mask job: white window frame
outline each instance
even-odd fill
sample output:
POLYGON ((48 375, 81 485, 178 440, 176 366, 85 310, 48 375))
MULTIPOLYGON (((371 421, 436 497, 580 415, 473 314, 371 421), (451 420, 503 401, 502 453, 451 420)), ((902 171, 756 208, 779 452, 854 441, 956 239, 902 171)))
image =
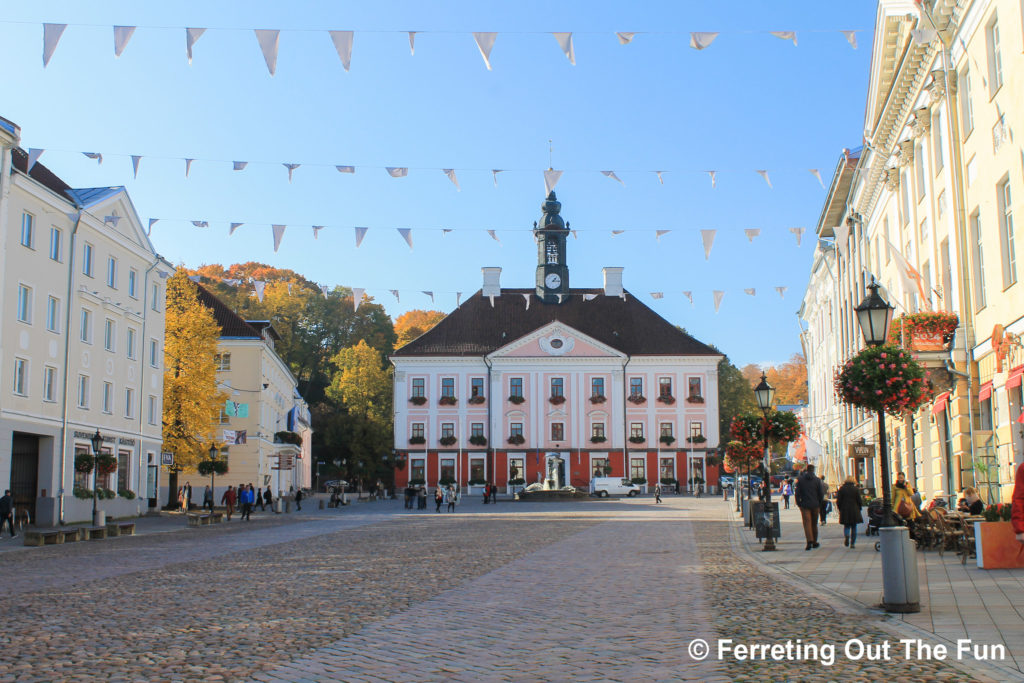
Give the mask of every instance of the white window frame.
POLYGON ((77 407, 81 409, 88 410, 90 401, 90 380, 89 376, 80 374, 78 378, 77 407))
POLYGON ((1009 176, 1006 176, 997 186, 997 203, 1000 239, 1003 290, 1007 289, 1017 283, 1016 255, 1015 246, 1015 235, 1012 210, 1012 196, 1009 176))
POLYGON ((138 299, 138 270, 134 268, 130 268, 128 278, 128 294, 131 298, 138 299))
POLYGON ((984 267, 984 249, 982 233, 982 226, 980 216, 980 210, 976 209, 969 215, 969 238, 972 255, 972 266, 971 271, 974 281, 974 300, 975 312, 980 311, 986 307, 987 301, 985 283, 983 275, 984 267))
POLYGON ((61 302, 59 298, 49 295, 47 302, 47 330, 56 333, 60 333, 60 312, 61 302))
POLYGON ((61 264, 63 261, 63 246, 62 241, 63 233, 61 229, 55 226, 51 226, 49 254, 50 259, 61 264))
POLYGON ((116 352, 116 323, 113 319, 105 318, 104 329, 104 349, 109 352, 116 352))
POLYGON ((150 338, 149 356, 150 355, 149 363, 151 367, 155 368, 160 367, 157 360, 159 347, 158 340, 154 338, 150 338))
POLYGON ((92 328, 92 320, 93 316, 91 310, 83 307, 81 310, 80 321, 80 340, 85 343, 92 344, 93 339, 92 328))
POLYGON ((157 397, 149 394, 147 404, 147 421, 149 425, 157 425, 157 397))
POLYGON ((101 411, 105 414, 112 414, 113 389, 113 382, 104 381, 102 384, 101 401, 101 411))
POLYGON ((35 216, 28 212, 23 212, 20 237, 20 244, 25 247, 34 250, 35 224, 35 216))
POLYGON ((974 130, 974 122, 973 103, 971 99, 970 93, 971 73, 968 65, 960 74, 958 88, 958 97, 960 101, 960 110, 963 140, 966 140, 974 130))
POLYGON ((17 321, 31 325, 32 321, 33 292, 31 287, 25 284, 19 283, 17 297, 17 321))
POLYGON ((986 27, 986 40, 987 60, 989 75, 988 81, 990 100, 1003 85, 1003 75, 1000 45, 1000 39, 998 18, 995 13, 986 27))
POLYGON ((126 387, 125 392, 125 417, 129 419, 134 419, 134 388, 130 387, 126 387))
POLYGON ((126 354, 128 359, 135 360, 136 358, 136 339, 137 335, 135 329, 129 326, 126 332, 126 354))
POLYGON ((15 357, 12 390, 15 395, 24 397, 28 397, 29 367, 29 360, 24 358, 15 357))
POLYGON ((152 295, 151 310, 155 311, 159 311, 158 303, 159 297, 159 283, 153 283, 152 288, 152 295))
POLYGON ((118 261, 116 257, 112 256, 108 256, 106 281, 108 286, 113 289, 117 289, 117 269, 118 261))
POLYGON ((83 274, 91 278, 93 277, 94 269, 94 264, 95 248, 90 242, 83 242, 83 257, 82 270, 83 274))
POLYGON ((56 367, 48 365, 44 366, 43 381, 43 396, 42 400, 45 402, 56 402, 56 393, 57 371, 56 367))

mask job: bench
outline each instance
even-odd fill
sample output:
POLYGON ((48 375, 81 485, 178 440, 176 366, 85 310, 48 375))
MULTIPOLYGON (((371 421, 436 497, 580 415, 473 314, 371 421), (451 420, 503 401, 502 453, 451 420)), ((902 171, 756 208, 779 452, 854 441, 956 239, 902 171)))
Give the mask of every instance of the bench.
POLYGON ((135 522, 109 522, 106 524, 107 534, 110 537, 116 537, 122 535, 134 535, 135 527, 135 522))
POLYGON ((62 535, 62 541, 65 543, 76 542, 81 540, 81 535, 82 529, 78 527, 68 527, 57 529, 62 535))
POLYGON ((86 540, 102 540, 106 538, 107 534, 107 526, 92 526, 90 527, 85 527, 83 531, 86 540))
POLYGON ((224 513, 215 512, 211 514, 211 523, 220 523, 223 521, 224 513))
POLYGON ((63 534, 58 530, 55 529, 51 530, 24 530, 24 546, 39 546, 63 543, 63 534))
POLYGON ((208 513, 198 514, 200 513, 188 513, 188 527, 197 527, 201 525, 208 525, 212 523, 212 515, 208 513))

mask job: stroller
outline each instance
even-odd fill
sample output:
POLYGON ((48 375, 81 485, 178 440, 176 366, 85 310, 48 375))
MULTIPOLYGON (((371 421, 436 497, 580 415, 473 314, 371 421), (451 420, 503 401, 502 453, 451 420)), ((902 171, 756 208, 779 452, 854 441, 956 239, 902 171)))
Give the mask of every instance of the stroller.
POLYGON ((879 533, 878 529, 881 525, 882 520, 883 498, 875 498, 869 504, 867 509, 868 515, 868 521, 866 533, 867 536, 877 536, 879 533))

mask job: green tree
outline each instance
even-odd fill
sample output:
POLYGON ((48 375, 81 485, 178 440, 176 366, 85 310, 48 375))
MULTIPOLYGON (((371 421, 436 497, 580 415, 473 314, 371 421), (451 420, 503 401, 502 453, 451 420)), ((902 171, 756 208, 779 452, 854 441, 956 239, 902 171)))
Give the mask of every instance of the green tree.
POLYGON ((719 362, 718 371, 719 397, 719 416, 721 440, 723 444, 729 432, 733 419, 741 414, 753 412, 758 408, 752 387, 739 369, 730 362, 727 356, 719 362))
POLYGON ((342 350, 331 360, 338 369, 326 394, 344 408, 347 419, 335 427, 347 438, 350 465, 367 476, 380 471, 382 457, 390 452, 393 443, 392 382, 392 369, 387 366, 384 354, 368 345, 363 339, 357 344, 342 350))

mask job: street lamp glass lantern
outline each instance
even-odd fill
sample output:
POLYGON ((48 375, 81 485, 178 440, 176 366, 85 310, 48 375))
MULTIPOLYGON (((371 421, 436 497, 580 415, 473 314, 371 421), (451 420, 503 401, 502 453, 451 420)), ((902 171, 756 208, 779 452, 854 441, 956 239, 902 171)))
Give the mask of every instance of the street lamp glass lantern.
POLYGON ((212 461, 216 459, 217 453, 217 449, 215 445, 216 444, 211 444, 210 448, 209 449, 209 459, 212 461))
POLYGON ((763 411, 770 409, 773 404, 776 391, 775 388, 768 384, 766 380, 766 375, 762 373, 760 384, 754 390, 755 395, 759 408, 763 411))
POLYGON ((95 433, 91 439, 91 443, 94 454, 98 454, 102 448, 103 438, 100 433, 98 428, 95 433))
POLYGON ((869 294, 855 309, 858 318, 858 322, 866 344, 870 346, 877 346, 885 343, 888 337, 889 328, 892 320, 894 309, 887 301, 878 294, 878 284, 873 281, 868 285, 869 294))

